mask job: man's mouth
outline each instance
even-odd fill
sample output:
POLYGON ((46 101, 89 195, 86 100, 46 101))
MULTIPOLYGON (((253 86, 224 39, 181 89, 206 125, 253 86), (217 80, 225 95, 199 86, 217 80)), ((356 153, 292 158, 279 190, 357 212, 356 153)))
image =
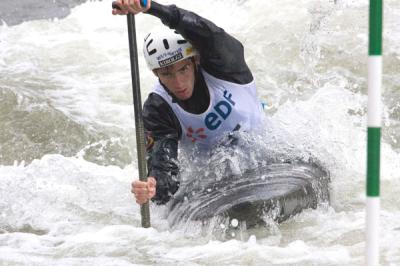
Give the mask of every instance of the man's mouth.
POLYGON ((176 92, 179 94, 185 94, 186 90, 186 88, 183 89, 179 90, 176 92))

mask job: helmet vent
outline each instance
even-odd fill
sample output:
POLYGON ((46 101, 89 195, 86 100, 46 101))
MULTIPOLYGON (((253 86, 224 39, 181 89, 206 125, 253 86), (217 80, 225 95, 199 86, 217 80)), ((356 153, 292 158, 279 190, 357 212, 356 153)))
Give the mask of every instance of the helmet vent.
POLYGON ((163 39, 163 43, 166 50, 170 49, 169 48, 169 44, 167 39, 163 39))
POLYGON ((154 49, 150 51, 149 52, 149 47, 153 41, 153 39, 152 39, 147 43, 146 48, 147 51, 150 56, 157 52, 157 51, 158 50, 154 49))
POLYGON ((178 40, 177 43, 180 44, 184 44, 188 42, 185 40, 178 40))

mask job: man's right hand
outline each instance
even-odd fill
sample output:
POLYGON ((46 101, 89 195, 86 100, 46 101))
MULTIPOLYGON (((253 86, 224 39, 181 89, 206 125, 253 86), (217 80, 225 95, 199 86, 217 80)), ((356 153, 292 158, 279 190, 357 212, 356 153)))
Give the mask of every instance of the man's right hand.
POLYGON ((148 177, 147 182, 139 181, 139 180, 132 182, 131 192, 134 194, 137 203, 141 205, 147 202, 156 195, 156 179, 153 177, 148 177))

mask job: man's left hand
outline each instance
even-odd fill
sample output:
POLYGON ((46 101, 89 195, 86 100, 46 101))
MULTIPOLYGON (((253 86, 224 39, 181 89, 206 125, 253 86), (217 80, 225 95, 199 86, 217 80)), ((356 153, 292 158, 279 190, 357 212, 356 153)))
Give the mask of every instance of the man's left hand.
POLYGON ((151 4, 151 0, 147 0, 147 5, 146 7, 142 7, 140 1, 141 0, 118 0, 114 2, 119 6, 120 10, 118 9, 113 9, 112 12, 113 15, 126 15, 129 13, 136 15, 136 14, 141 13, 146 11, 150 8, 151 4))

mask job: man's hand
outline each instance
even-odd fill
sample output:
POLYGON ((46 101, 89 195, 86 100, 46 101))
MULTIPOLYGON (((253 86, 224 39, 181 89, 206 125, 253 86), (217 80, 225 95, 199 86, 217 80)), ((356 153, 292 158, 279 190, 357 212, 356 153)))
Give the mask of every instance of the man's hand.
POLYGON ((135 196, 136 202, 139 204, 143 204, 147 202, 147 201, 155 196, 156 192, 156 181, 154 177, 148 177, 147 182, 137 181, 132 182, 132 186, 131 191, 135 196))
POLYGON ((112 12, 113 15, 126 15, 129 13, 131 13, 135 15, 139 13, 147 11, 150 8, 151 4, 151 0, 147 0, 147 4, 146 7, 142 7, 140 3, 140 0, 119 0, 115 1, 116 5, 121 9, 113 9, 112 12))

